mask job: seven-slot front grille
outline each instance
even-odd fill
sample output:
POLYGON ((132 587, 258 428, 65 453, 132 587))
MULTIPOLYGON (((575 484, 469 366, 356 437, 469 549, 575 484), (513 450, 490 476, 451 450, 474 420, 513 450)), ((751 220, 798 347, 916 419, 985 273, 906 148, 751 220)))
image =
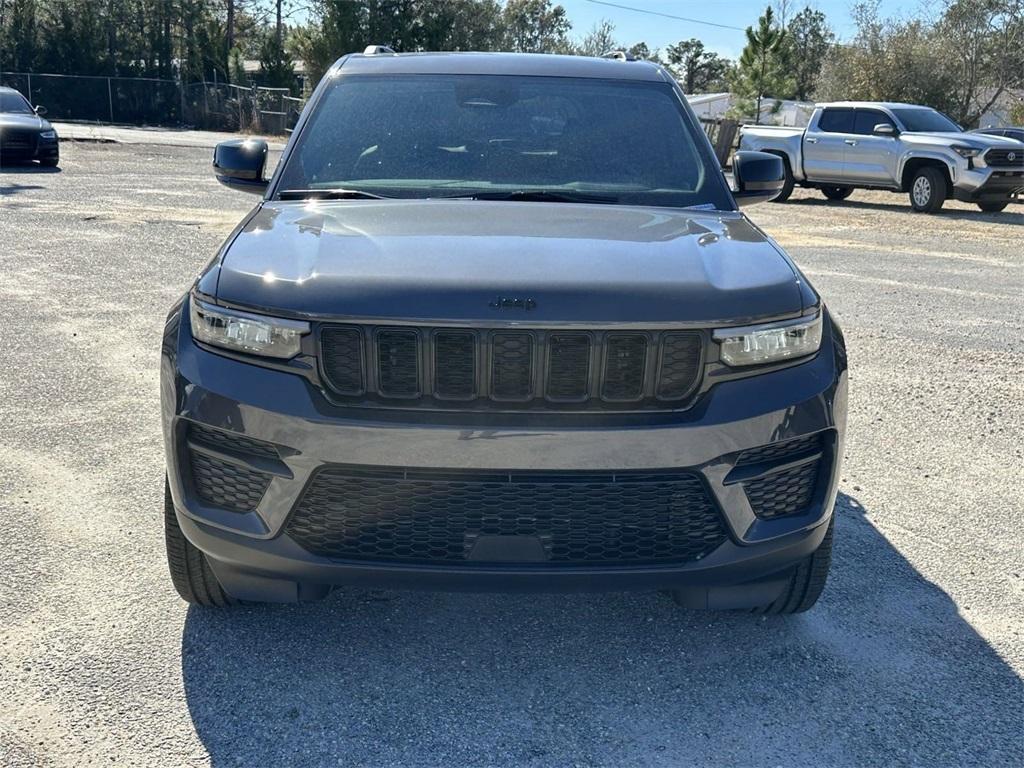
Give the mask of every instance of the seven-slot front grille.
POLYGON ((991 167, 1002 167, 1019 168, 1024 169, 1024 148, 1019 149, 991 149, 986 152, 985 157, 985 163, 991 167))
POLYGON ((321 369, 325 383, 336 396, 367 403, 378 402, 405 407, 429 406, 496 407, 601 408, 615 410, 656 407, 669 408, 682 406, 698 387, 703 363, 703 335, 698 331, 558 331, 554 330, 397 327, 326 325, 320 331, 321 369))
POLYGON ((726 532, 719 513, 699 476, 688 472, 654 473, 539 472, 527 473, 456 473, 439 470, 382 470, 353 467, 331 467, 317 472, 287 523, 286 533, 307 551, 325 558, 400 562, 485 564, 492 562, 558 563, 562 564, 690 562, 708 554, 726 540, 726 532), (527 552, 521 559, 494 556, 496 550, 527 552))

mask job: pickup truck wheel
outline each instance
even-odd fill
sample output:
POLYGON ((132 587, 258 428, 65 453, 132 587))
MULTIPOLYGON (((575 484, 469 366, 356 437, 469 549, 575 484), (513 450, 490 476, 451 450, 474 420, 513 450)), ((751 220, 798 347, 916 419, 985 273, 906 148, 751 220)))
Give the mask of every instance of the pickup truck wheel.
POLYGON ((948 194, 948 185, 945 177, 939 169, 929 166, 925 166, 916 171, 911 181, 909 194, 912 207, 917 212, 933 213, 939 211, 942 207, 948 194))
POLYGON ((825 186, 820 188, 825 197, 830 200, 839 201, 847 199, 854 191, 852 187, 842 186, 825 186))
POLYGON ((166 552, 172 582, 179 595, 188 603, 203 606, 225 607, 238 602, 224 591, 212 570, 204 554, 188 541, 179 527, 168 485, 165 479, 164 523, 166 552))
POLYGON ((795 180, 790 167, 788 159, 782 157, 785 176, 784 183, 781 191, 776 197, 771 200, 775 203, 783 203, 789 199, 795 187, 795 180))
POLYGON ((1008 205, 1010 201, 994 201, 990 202, 980 202, 978 205, 981 211, 993 213, 1003 211, 1008 205))
POLYGON ((794 614, 808 610, 815 604, 823 591, 830 568, 833 538, 834 517, 829 521, 827 533, 818 548, 792 570, 788 584, 780 596, 770 604, 754 609, 754 613, 773 614, 794 614))

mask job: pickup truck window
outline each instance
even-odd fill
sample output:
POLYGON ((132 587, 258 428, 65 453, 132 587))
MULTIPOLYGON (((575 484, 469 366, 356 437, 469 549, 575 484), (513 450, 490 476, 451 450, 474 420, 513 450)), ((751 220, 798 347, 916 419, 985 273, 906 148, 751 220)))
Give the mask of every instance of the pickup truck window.
POLYGON ((606 203, 683 207, 701 205, 729 211, 735 208, 717 163, 706 147, 702 130, 686 113, 677 93, 669 84, 580 78, 438 74, 422 75, 340 75, 318 101, 285 165, 277 191, 346 189, 373 193, 385 197, 495 197, 501 192, 561 193, 561 198, 588 193, 606 203))
POLYGON ((819 120, 818 127, 820 131, 835 133, 854 133, 854 110, 847 108, 825 108, 819 120))
POLYGON ((903 124, 904 130, 912 132, 962 132, 962 128, 940 112, 927 108, 899 108, 892 110, 897 119, 903 124))
POLYGON ((892 120, 885 113, 874 110, 865 110, 857 109, 855 118, 854 133, 861 135, 872 135, 874 126, 882 123, 892 125, 895 127, 892 120))

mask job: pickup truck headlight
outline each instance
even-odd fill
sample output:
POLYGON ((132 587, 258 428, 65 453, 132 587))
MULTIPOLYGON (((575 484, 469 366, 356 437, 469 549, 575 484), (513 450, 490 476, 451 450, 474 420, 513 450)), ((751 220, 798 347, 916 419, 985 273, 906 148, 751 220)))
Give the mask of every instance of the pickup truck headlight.
POLYGON ((190 315, 193 338, 210 345, 262 356, 284 359, 292 358, 300 352, 302 336, 310 331, 310 326, 306 322, 236 311, 211 305, 196 299, 193 295, 190 300, 190 315))
POLYGON ((951 148, 964 158, 970 159, 979 156, 982 150, 977 148, 967 146, 955 145, 951 148))
POLYGON ((715 329, 713 336, 720 346, 720 359, 730 366, 737 367, 777 362, 814 354, 820 348, 822 333, 822 317, 820 311, 813 317, 801 318, 797 320, 738 328, 715 329))

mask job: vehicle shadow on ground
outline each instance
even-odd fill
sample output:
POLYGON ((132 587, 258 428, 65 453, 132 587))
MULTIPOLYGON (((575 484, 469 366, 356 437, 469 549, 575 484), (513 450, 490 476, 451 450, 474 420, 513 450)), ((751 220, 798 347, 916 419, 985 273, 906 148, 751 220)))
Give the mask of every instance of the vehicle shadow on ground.
MULTIPOLYGON (((812 207, 834 207, 854 209, 901 212, 917 216, 925 215, 914 212, 906 201, 906 196, 894 196, 893 204, 863 201, 848 199, 841 201, 832 201, 825 198, 802 197, 789 199, 784 204, 812 207)), ((964 210, 944 208, 935 215, 945 218, 961 220, 985 220, 999 223, 1016 224, 1024 224, 1024 209, 1019 204, 1011 203, 1004 211, 997 213, 987 213, 980 210, 964 210)))
POLYGON ((1024 761, 1019 725, 1024 688, 1019 678, 971 626, 943 590, 923 578, 868 520, 862 507, 849 496, 839 496, 834 573, 821 603, 809 613, 792 618, 682 611, 661 594, 488 595, 340 590, 318 605, 248 607, 229 612, 190 608, 181 640, 184 688, 195 729, 215 765, 701 765, 1010 765, 1024 761))
MULTIPOLYGON (((22 175, 53 174, 62 172, 60 167, 46 167, 33 164, 29 165, 22 164, 10 165, 0 162, 0 172, 3 176, 12 175, 22 175)), ((12 196, 23 192, 44 189, 44 186, 36 184, 24 184, 9 182, 0 176, 0 196, 12 196)))

